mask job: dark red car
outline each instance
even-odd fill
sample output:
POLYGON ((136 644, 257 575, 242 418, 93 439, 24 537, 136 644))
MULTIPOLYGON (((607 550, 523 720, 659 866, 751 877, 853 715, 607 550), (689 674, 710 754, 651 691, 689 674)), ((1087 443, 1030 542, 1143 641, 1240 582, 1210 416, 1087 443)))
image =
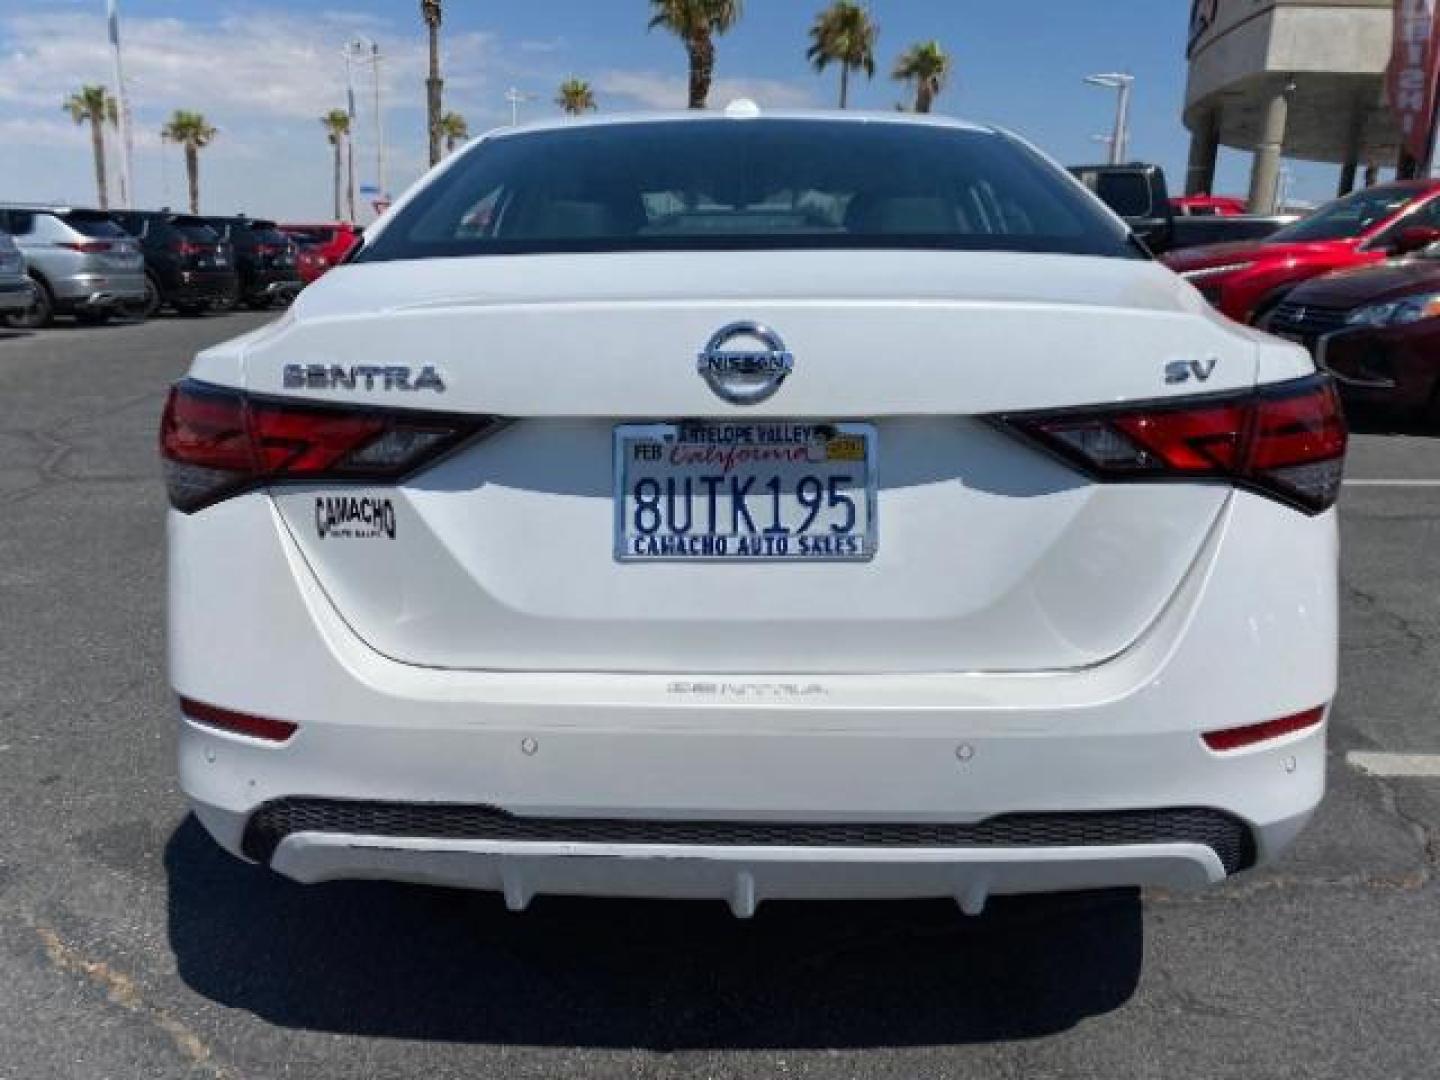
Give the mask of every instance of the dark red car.
POLYGON ((1409 420, 1440 423, 1440 250, 1439 246, 1420 255, 1319 278, 1296 287, 1261 324, 1271 332, 1305 344, 1324 367, 1333 373, 1348 406, 1389 411, 1409 420))
POLYGON ((359 241, 362 230, 347 222, 327 222, 323 223, 287 223, 279 226, 280 230, 293 238, 297 245, 296 271, 301 281, 308 284, 324 274, 328 269, 342 261, 359 241))
POLYGON ((1253 322, 1265 315, 1302 281, 1339 270, 1381 263, 1394 256, 1418 250, 1440 240, 1440 180, 1414 180, 1376 186, 1332 202, 1307 217, 1260 240, 1183 249, 1163 256, 1164 263, 1191 281, 1217 308, 1238 321, 1253 322))

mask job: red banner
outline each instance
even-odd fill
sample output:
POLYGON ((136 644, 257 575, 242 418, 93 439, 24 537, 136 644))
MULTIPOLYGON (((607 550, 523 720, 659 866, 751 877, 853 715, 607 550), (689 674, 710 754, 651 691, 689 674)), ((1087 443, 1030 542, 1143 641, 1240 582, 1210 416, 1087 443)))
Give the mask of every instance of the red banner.
POLYGON ((1392 57, 1387 74, 1389 99, 1401 131, 1403 145, 1415 159, 1424 162, 1429 152, 1434 120, 1437 72, 1440 68, 1440 26, 1437 22, 1437 0, 1395 0, 1394 37, 1392 57))

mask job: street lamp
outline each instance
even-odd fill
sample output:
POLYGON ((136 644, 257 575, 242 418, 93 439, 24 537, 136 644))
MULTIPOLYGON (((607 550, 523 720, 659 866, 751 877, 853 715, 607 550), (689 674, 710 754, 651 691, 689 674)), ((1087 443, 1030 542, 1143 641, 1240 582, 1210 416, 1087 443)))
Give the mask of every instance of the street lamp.
POLYGON ((524 92, 513 86, 506 91, 504 97, 511 107, 512 118, 511 127, 518 126, 518 112, 521 104, 535 99, 537 95, 524 92))
POLYGON ((1118 91, 1115 129, 1111 146, 1111 165, 1123 164, 1128 154, 1129 132, 1128 120, 1130 99, 1135 76, 1119 73, 1109 73, 1089 76, 1084 79, 1087 84, 1118 91))
MULTIPOLYGON (((379 45, 371 39, 357 37, 346 44, 347 77, 352 63, 372 66, 374 105, 374 121, 376 144, 376 181, 380 198, 387 199, 386 153, 381 90, 382 86, 381 66, 382 58, 379 45)), ((350 98, 353 104, 353 89, 350 89, 350 98)), ((354 113, 352 104, 351 114, 353 119, 354 113)))

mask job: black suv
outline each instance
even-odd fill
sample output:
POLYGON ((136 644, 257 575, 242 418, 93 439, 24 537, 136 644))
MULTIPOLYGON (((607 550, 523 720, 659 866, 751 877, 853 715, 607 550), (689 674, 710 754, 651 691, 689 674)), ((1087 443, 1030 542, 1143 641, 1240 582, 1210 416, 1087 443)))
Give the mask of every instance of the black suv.
POLYGON ((114 221, 140 241, 145 260, 147 297, 145 303, 145 315, 154 315, 162 306, 170 306, 182 314, 197 314, 214 304, 234 301, 238 291, 238 279, 231 250, 202 218, 166 211, 116 211, 111 214, 114 221))
POLYGON ((203 219, 233 250, 239 281, 238 299, 251 308, 259 309, 268 307, 275 302, 289 302, 303 287, 296 272, 296 251, 293 239, 281 232, 274 221, 238 217, 207 217, 203 219))

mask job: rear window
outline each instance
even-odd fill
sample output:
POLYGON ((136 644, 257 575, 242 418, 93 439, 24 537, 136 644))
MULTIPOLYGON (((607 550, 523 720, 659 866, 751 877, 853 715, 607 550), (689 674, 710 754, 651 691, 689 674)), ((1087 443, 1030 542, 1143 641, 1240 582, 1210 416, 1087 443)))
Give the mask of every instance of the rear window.
POLYGON ((113 220, 106 214, 96 212, 72 211, 63 215, 62 219, 68 226, 85 235, 98 238, 129 237, 127 233, 113 220))
POLYGON ((325 245, 335 238, 335 230, 317 229, 299 229, 289 228, 283 231, 299 245, 325 245))
POLYGON ((358 262, 466 255, 668 250, 900 248, 1051 252, 1135 258, 1124 231, 1053 167, 1015 140, 987 132, 890 122, 779 120, 706 120, 592 126, 503 136, 480 143, 426 189, 359 253, 358 262))
POLYGON ((1076 177, 1119 216, 1127 218, 1139 218, 1153 216, 1155 209, 1152 200, 1152 186, 1147 174, 1140 171, 1082 170, 1075 170, 1076 177))
POLYGON ((171 220, 172 227, 181 234, 184 238, 193 242, 213 244, 221 240, 220 234, 216 231, 202 219, 190 217, 177 217, 171 220))
POLYGON ((1424 190, 1407 184, 1366 189, 1331 203, 1298 222, 1273 234, 1271 239, 1276 242, 1303 242, 1358 237, 1394 214, 1420 195, 1424 190))

